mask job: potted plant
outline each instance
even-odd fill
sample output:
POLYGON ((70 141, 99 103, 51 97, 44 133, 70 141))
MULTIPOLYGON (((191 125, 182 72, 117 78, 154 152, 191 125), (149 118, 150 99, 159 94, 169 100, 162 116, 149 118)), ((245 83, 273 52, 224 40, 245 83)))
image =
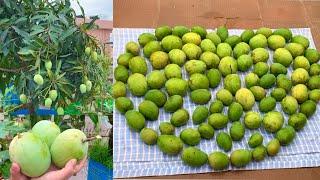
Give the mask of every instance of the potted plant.
POLYGON ((89 180, 98 179, 112 179, 113 175, 113 166, 112 147, 108 146, 108 142, 105 142, 101 139, 97 139, 99 140, 94 141, 89 148, 89 158, 88 171, 88 175, 87 179, 89 180))

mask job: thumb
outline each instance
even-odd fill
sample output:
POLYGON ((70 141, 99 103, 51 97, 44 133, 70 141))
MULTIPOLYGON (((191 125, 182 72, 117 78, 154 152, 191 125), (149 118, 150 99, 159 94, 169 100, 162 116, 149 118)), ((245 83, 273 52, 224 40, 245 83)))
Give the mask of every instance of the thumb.
POLYGON ((23 180, 27 178, 22 174, 21 174, 19 165, 16 163, 12 163, 12 165, 10 169, 10 174, 11 172, 10 179, 11 180, 23 180))
POLYGON ((74 172, 74 169, 76 165, 77 161, 76 159, 71 159, 73 160, 68 161, 64 168, 58 171, 58 179, 67 179, 72 176, 73 176, 74 172))

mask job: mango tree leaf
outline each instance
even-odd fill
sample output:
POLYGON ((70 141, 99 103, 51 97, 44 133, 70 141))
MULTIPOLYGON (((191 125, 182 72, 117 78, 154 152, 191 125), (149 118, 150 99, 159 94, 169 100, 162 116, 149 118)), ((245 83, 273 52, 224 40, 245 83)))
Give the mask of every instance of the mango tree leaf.
POLYGON ((0 122, 0 139, 4 139, 8 134, 9 136, 9 133, 6 129, 7 126, 13 123, 7 120, 3 120, 5 121, 0 122))
POLYGON ((0 36, 0 40, 1 42, 5 41, 6 38, 8 33, 9 29, 7 29, 3 31, 0 36))
POLYGON ((7 150, 3 150, 5 151, 0 151, 0 162, 2 162, 8 160, 10 158, 9 155, 9 151, 7 150))
POLYGON ((88 117, 89 116, 91 120, 95 125, 96 126, 99 121, 99 117, 98 117, 97 113, 88 113, 88 117))
POLYGON ((64 41, 67 37, 73 34, 77 29, 76 27, 72 28, 67 30, 68 31, 63 32, 62 36, 60 37, 60 41, 64 41))
POLYGON ((33 50, 28 48, 29 47, 24 47, 20 49, 17 53, 20 55, 26 55, 24 56, 29 55, 35 56, 34 55, 34 51, 33 50))
POLYGON ((22 17, 18 19, 15 21, 15 25, 16 24, 29 20, 25 17, 22 17))
POLYGON ((56 70, 55 73, 57 75, 60 73, 62 62, 60 59, 57 64, 56 70))
POLYGON ((11 20, 7 18, 4 18, 0 20, 0 26, 1 26, 9 22, 11 20))
MULTIPOLYGON (((49 17, 48 16, 47 14, 43 15, 42 15, 39 14, 34 16, 30 19, 33 20, 45 20, 49 17)), ((38 10, 38 12, 39 12, 39 11, 38 10)))
POLYGON ((27 38, 29 35, 29 33, 25 32, 27 31, 22 30, 15 26, 12 26, 12 27, 18 35, 23 36, 21 37, 27 38))
POLYGON ((60 90, 66 95, 69 97, 73 96, 72 95, 72 92, 71 91, 68 87, 68 86, 60 84, 58 84, 58 86, 59 90, 60 90))
POLYGON ((43 27, 39 26, 35 26, 31 29, 34 30, 29 34, 32 36, 37 35, 45 31, 45 29, 43 27))
POLYGON ((6 7, 11 8, 11 4, 10 1, 12 0, 4 0, 4 4, 5 2, 6 7))
POLYGON ((58 35, 52 31, 49 31, 50 40, 55 44, 57 45, 58 43, 58 35))
POLYGON ((69 25, 69 24, 64 14, 60 13, 61 14, 58 14, 59 19, 67 28, 69 25))

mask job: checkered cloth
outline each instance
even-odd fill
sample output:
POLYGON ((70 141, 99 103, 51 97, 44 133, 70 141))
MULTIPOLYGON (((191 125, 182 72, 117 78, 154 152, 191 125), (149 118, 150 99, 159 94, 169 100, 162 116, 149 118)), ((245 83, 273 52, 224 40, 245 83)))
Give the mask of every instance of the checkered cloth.
MULTIPOLYGON (((119 178, 143 176, 154 176, 180 174, 201 173, 215 171, 210 168, 208 164, 198 168, 193 168, 183 164, 179 156, 170 156, 162 153, 156 145, 150 146, 143 143, 139 137, 139 133, 131 131, 127 125, 124 115, 122 115, 114 108, 114 177, 119 178)), ((252 162, 244 168, 236 168, 229 165, 229 170, 247 169, 245 170, 261 169, 290 168, 320 166, 320 112, 318 109, 315 114, 310 118, 307 124, 302 130, 298 132, 294 142, 287 146, 282 148, 276 157, 267 157, 261 162, 252 162)), ((112 33, 113 43, 113 68, 117 67, 117 59, 120 54, 125 52, 125 46, 128 41, 137 41, 140 34, 144 32, 149 32, 154 33, 154 29, 141 29, 115 28, 112 33)), ((247 142, 253 132, 258 131, 264 136, 264 145, 275 136, 265 131, 263 127, 257 130, 246 130, 244 138, 238 142, 233 142, 233 146, 231 151, 242 148, 250 149, 247 142)), ((200 143, 197 147, 208 154, 214 151, 221 151, 217 145, 214 137, 210 140, 206 140, 202 139, 200 143)), ((159 119, 156 121, 147 121, 146 126, 154 129, 159 132, 159 126, 160 122, 165 122, 170 120, 171 114, 166 112, 161 108, 159 114, 159 119)), ((310 29, 308 28, 296 28, 292 29, 293 35, 300 34, 306 36, 310 41, 310 47, 315 48, 310 29)), ((183 107, 188 111, 191 117, 193 110, 198 106, 189 99, 190 91, 184 98, 184 103, 183 107)), ((143 101, 144 97, 134 97, 129 91, 127 95, 133 102, 136 110, 139 103, 143 101)), ((176 128, 175 134, 178 136, 182 130, 188 127, 196 128, 197 126, 193 125, 191 118, 186 125, 182 127, 176 128)), ((218 88, 211 89, 212 97, 207 106, 215 99, 215 95, 218 90, 224 86, 221 82, 218 88)), ((230 35, 240 35, 243 30, 236 29, 232 29, 228 31, 230 35)), ((226 128, 219 130, 215 130, 215 135, 222 131, 228 132, 231 125, 230 122, 226 128)), ((247 73, 239 73, 242 81, 242 86, 244 86, 244 78, 247 73)), ((269 65, 272 63, 273 51, 269 51, 270 57, 268 61, 269 65)), ((188 80, 188 76, 183 67, 183 78, 188 80)), ((277 102, 276 110, 281 112, 281 104, 277 102)), ((148 73, 153 69, 148 60, 148 73)), ((257 102, 252 110, 258 111, 257 102)), ((288 75, 291 75, 292 69, 290 66, 288 75)), ((227 107, 224 107, 224 113, 227 114, 227 107)), ((284 115, 287 122, 288 116, 284 115)), ((269 96, 271 90, 268 93, 269 96)))

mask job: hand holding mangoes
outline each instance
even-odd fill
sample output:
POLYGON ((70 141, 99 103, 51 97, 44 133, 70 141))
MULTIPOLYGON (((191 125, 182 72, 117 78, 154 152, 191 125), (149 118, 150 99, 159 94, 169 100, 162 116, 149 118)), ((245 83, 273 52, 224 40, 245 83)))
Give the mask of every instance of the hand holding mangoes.
POLYGON ((45 173, 49 168, 52 162, 57 168, 63 168, 67 162, 73 159, 80 161, 86 157, 88 148, 88 144, 86 135, 82 131, 75 129, 70 129, 66 130, 61 133, 59 127, 53 122, 47 120, 43 120, 35 124, 32 130, 16 135, 10 144, 9 149, 10 160, 15 163, 19 165, 22 173, 29 177, 38 177, 45 173))

